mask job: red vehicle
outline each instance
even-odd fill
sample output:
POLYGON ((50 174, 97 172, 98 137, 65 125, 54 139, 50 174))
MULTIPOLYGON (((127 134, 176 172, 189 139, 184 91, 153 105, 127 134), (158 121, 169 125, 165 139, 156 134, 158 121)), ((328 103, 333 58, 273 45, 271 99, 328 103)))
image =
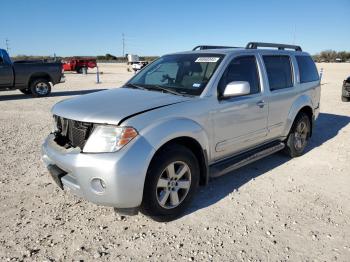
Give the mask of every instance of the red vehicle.
POLYGON ((86 58, 78 57, 74 57, 72 58, 67 59, 63 61, 62 60, 64 72, 65 71, 75 71, 78 73, 83 73, 83 68, 86 68, 86 70, 89 68, 95 68, 97 65, 96 59, 94 58, 86 58))

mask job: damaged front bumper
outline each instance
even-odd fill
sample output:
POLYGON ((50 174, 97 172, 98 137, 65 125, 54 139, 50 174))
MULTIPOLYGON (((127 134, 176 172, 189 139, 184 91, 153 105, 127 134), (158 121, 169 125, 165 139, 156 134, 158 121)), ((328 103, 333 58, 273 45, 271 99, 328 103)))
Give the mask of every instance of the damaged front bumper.
POLYGON ((42 146, 42 159, 54 180, 59 186, 65 190, 69 190, 74 194, 94 203, 105 206, 109 206, 122 209, 134 208, 139 207, 142 201, 144 182, 148 166, 155 151, 151 145, 141 136, 131 142, 118 152, 110 153, 100 153, 92 154, 82 153, 79 148, 66 149, 58 145, 54 140, 54 135, 50 134, 42 146))

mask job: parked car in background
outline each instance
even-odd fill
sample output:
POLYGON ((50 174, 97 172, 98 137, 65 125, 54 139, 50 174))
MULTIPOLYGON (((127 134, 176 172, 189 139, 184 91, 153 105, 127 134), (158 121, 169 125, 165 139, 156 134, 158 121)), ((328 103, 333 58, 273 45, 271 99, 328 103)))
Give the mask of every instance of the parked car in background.
POLYGON ((148 65, 148 61, 140 61, 136 63, 134 63, 132 64, 132 68, 135 73, 139 71, 147 65, 148 65))
POLYGON ((63 63, 63 67, 64 71, 74 71, 80 74, 83 73, 84 68, 85 69, 88 70, 88 68, 92 69, 96 67, 97 65, 96 59, 94 58, 72 57, 74 58, 72 58, 66 59, 62 61, 63 63))
POLYGON ((242 48, 225 48, 205 46, 193 51, 165 55, 143 69, 122 87, 69 99, 57 103, 52 110, 55 131, 48 136, 42 147, 42 158, 53 178, 60 187, 99 205, 115 207, 118 212, 134 212, 138 210, 158 220, 170 220, 182 213, 190 202, 198 186, 207 184, 210 177, 217 177, 283 149, 291 157, 297 157, 303 154, 313 132, 314 122, 318 118, 320 107, 320 80, 315 64, 309 54, 302 51, 299 46, 253 42, 242 48))
POLYGON ((40 97, 49 95, 51 91, 51 86, 65 81, 61 62, 51 62, 29 61, 23 61, 13 62, 10 58, 6 50, 0 49, 0 90, 10 90, 19 89, 23 93, 27 95, 32 95, 36 97, 40 97))
POLYGON ((343 81, 342 91, 342 95, 341 98, 343 102, 349 102, 350 100, 350 75, 348 78, 343 81))

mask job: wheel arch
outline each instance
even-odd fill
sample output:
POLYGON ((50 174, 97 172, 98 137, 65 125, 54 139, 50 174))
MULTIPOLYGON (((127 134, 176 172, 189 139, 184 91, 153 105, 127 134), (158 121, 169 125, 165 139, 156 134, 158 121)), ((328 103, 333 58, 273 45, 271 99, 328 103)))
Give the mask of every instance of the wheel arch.
POLYGON ((209 159, 209 143, 207 134, 201 126, 193 120, 182 118, 177 118, 158 123, 156 125, 152 125, 142 132, 141 134, 153 147, 155 151, 151 161, 154 159, 155 155, 167 146, 171 146, 171 144, 176 144, 181 145, 189 149, 197 158, 200 168, 200 185, 207 185, 209 178, 208 157, 209 159))
POLYGON ((310 122, 310 137, 312 136, 313 128, 314 117, 314 113, 311 105, 309 104, 304 104, 304 105, 299 107, 298 110, 293 111, 293 114, 288 116, 287 125, 288 129, 285 130, 285 136, 288 136, 295 120, 301 113, 305 113, 309 118, 310 122))
POLYGON ((35 73, 30 76, 28 80, 28 87, 30 87, 31 83, 37 79, 41 79, 41 78, 46 80, 51 83, 53 82, 51 77, 48 73, 42 72, 38 73, 35 73))
POLYGON ((152 158, 151 162, 151 164, 154 157, 165 148, 174 145, 180 145, 185 147, 191 151, 195 156, 197 158, 200 170, 200 185, 204 185, 208 184, 209 176, 208 171, 209 173, 208 162, 207 153, 205 149, 203 150, 201 146, 198 141, 191 137, 187 137, 183 136, 182 137, 178 137, 170 140, 168 141, 159 148, 157 150, 152 158))

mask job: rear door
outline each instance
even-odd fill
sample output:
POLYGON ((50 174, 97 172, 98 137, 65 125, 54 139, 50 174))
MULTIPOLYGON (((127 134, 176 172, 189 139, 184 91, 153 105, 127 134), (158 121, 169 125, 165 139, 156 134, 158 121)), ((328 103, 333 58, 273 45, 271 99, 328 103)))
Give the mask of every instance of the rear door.
POLYGON ((260 80, 260 68, 255 55, 248 55, 240 56, 233 58, 227 67, 219 83, 218 89, 218 93, 221 93, 228 83, 236 81, 247 81, 250 85, 250 94, 222 100, 218 99, 216 107, 212 114, 214 130, 214 159, 218 160, 255 146, 263 142, 267 134, 267 120, 268 106, 265 102, 262 82, 260 80))
POLYGON ((2 50, 0 50, 0 88, 3 89, 8 87, 12 87, 14 78, 13 72, 12 65, 6 53, 2 50))
POLYGON ((284 129, 289 112, 297 94, 296 85, 296 77, 293 65, 293 60, 291 56, 284 54, 263 54, 262 58, 267 77, 266 81, 269 87, 268 104, 269 104, 268 121, 268 138, 271 139, 280 137, 284 129))

